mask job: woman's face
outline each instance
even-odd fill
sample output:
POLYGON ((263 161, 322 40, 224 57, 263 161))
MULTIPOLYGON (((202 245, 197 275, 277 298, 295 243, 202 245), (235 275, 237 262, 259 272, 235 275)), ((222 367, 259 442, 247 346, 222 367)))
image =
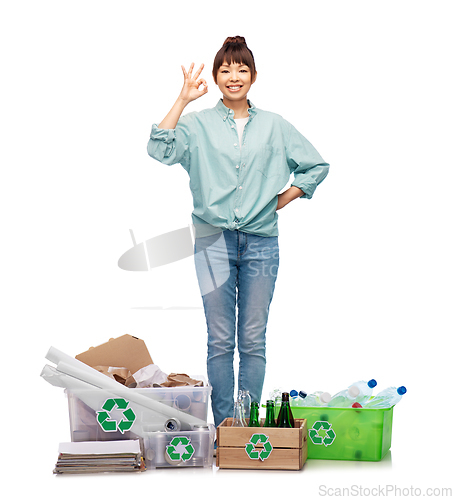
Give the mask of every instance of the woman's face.
POLYGON ((250 68, 244 64, 234 63, 232 62, 230 66, 224 61, 223 65, 221 65, 217 73, 217 84, 220 90, 226 99, 233 101, 237 101, 246 98, 248 92, 252 84, 256 78, 252 81, 250 68))

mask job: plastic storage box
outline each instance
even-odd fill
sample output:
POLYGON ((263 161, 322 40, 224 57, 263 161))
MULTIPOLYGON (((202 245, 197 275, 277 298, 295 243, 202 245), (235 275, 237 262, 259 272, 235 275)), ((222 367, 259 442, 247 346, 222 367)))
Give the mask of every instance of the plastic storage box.
POLYGON ((189 431, 163 432, 151 432, 143 438, 145 462, 147 468, 174 467, 211 467, 213 463, 213 458, 215 431, 215 427, 211 424, 189 431))
MULTIPOLYGON (((162 422, 166 420, 165 416, 156 413, 143 407, 138 407, 122 398, 116 398, 100 389, 92 389, 85 391, 72 392, 66 389, 68 399, 71 441, 96 441, 130 439, 144 436, 144 433, 153 431, 162 428, 162 422), (84 403, 82 399, 89 402, 89 405, 84 403)), ((212 388, 202 376, 196 378, 203 381, 204 387, 185 386, 181 387, 137 388, 128 390, 139 393, 197 418, 205 422, 207 421, 208 403, 212 388)))
MULTIPOLYGON (((379 461, 385 456, 391 446, 393 407, 382 409, 367 409, 316 407, 304 407, 290 406, 294 419, 307 419, 308 447, 308 459, 356 460, 361 461, 379 461)), ((279 407, 275 411, 278 416, 279 407)))

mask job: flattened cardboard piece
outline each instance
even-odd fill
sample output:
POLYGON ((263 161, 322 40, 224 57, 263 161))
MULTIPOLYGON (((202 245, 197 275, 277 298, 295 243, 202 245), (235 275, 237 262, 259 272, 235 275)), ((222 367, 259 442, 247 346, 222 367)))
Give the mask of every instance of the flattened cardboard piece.
POLYGON ((199 387, 203 386, 203 382, 191 378, 186 374, 180 374, 172 373, 167 377, 167 381, 159 385, 162 387, 169 387, 192 386, 199 387))
POLYGON ((150 364, 154 363, 143 340, 139 339, 128 334, 126 334, 115 339, 111 339, 107 342, 96 347, 92 347, 88 350, 75 356, 75 358, 92 367, 98 366, 121 367, 125 367, 133 374, 140 369, 150 364))

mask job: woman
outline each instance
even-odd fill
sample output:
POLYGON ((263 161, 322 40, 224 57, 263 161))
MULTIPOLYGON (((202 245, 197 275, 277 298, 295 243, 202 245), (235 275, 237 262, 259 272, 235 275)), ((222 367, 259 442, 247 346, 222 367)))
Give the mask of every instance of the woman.
POLYGON ((239 358, 238 389, 249 391, 253 401, 260 401, 265 372, 265 332, 279 264, 277 211, 296 198, 311 198, 317 186, 326 177, 329 167, 309 142, 289 123, 282 116, 256 108, 246 97, 257 76, 254 58, 243 37, 228 37, 215 57, 212 75, 223 96, 214 108, 181 115, 187 104, 208 92, 207 82, 200 77, 204 64, 192 75, 194 63, 187 72, 183 65, 184 83, 181 93, 168 114, 159 125, 153 124, 148 147, 149 155, 165 164, 180 163, 189 174, 194 206, 192 217, 195 229, 195 264, 204 306, 208 333, 207 371, 212 388, 212 409, 216 426, 233 413, 234 395, 233 359, 237 334, 239 358), (291 187, 279 194, 288 181, 291 173, 295 175, 291 187))

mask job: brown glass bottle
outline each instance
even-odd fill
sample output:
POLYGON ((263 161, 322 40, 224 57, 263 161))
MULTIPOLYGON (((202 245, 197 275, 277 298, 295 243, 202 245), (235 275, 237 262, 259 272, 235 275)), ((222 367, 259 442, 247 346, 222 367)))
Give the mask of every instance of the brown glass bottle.
POLYGON ((279 427, 280 420, 283 407, 283 403, 286 402, 288 403, 289 418, 291 425, 291 427, 294 427, 294 420, 291 409, 289 401, 289 393, 287 392, 283 392, 282 395, 282 404, 277 420, 277 427, 279 427))

